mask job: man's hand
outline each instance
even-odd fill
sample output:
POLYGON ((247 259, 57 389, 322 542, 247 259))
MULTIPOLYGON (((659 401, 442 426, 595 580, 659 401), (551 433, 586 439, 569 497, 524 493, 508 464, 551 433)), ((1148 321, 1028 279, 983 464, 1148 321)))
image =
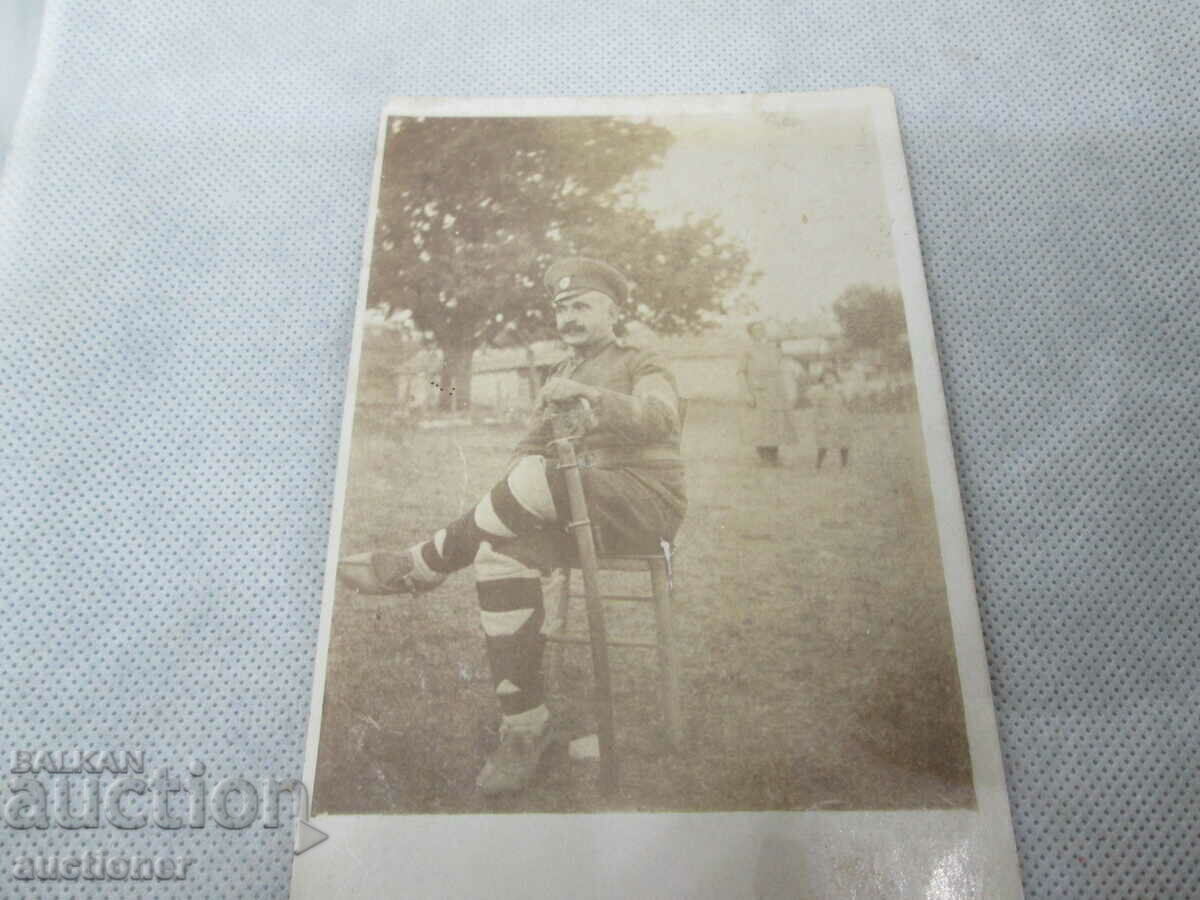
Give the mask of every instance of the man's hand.
POLYGON ((599 395, 599 390, 593 387, 567 378, 556 377, 548 380, 543 387, 538 400, 539 407, 564 403, 582 397, 594 403, 599 395))

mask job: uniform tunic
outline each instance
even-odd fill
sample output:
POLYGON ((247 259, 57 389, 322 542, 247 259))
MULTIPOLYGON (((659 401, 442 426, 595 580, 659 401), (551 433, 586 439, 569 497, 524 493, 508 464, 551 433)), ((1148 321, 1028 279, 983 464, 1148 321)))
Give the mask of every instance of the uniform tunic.
MULTIPOLYGON (((644 554, 661 552, 661 540, 673 541, 687 507, 683 462, 680 453, 680 423, 675 379, 662 357, 652 351, 635 349, 613 339, 582 354, 574 353, 553 369, 550 377, 568 378, 603 391, 594 406, 595 426, 575 442, 589 515, 600 552, 610 554, 644 554), (654 398, 635 402, 640 386, 665 383, 675 399, 675 409, 667 409, 654 398)), ((524 439, 517 445, 514 456, 545 456, 547 477, 554 499, 559 523, 566 523, 569 515, 565 484, 556 466, 553 423, 548 414, 536 418, 524 439)), ((525 547, 505 547, 503 551, 550 568, 545 562, 547 552, 558 557, 574 553, 573 541, 559 528, 550 528, 538 535, 523 537, 514 542, 525 547)))
POLYGON ((741 410, 741 436, 744 443, 757 447, 774 447, 797 442, 797 436, 791 414, 794 398, 782 350, 776 342, 754 343, 741 357, 738 372, 748 386, 755 405, 741 410))

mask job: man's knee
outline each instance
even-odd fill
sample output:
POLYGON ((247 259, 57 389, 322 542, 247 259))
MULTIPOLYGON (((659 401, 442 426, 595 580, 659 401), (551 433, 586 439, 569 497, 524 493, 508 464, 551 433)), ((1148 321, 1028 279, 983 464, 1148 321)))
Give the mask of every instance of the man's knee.
POLYGON ((474 524, 485 533, 504 540, 538 531, 555 517, 554 501, 545 476, 543 459, 539 457, 522 457, 503 480, 497 483, 476 507, 473 516, 474 524))
POLYGON ((540 574, 506 554, 496 552, 490 543, 485 541, 481 544, 475 560, 475 569, 482 627, 488 638, 514 638, 524 631, 538 632, 543 622, 543 606, 540 574))
POLYGON ((513 557, 495 550, 490 542, 485 541, 480 544, 474 560, 475 577, 477 582, 487 582, 521 578, 539 579, 541 575, 538 571, 528 567, 513 557))
POLYGON ((554 501, 547 477, 545 457, 540 456, 524 456, 514 465, 507 478, 508 487, 516 501, 528 512, 544 522, 553 521, 557 515, 554 501))

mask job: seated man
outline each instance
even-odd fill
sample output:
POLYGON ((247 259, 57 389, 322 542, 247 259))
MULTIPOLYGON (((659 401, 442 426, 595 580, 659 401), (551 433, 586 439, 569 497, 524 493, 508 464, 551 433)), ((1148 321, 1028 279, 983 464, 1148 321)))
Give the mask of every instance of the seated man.
POLYGON ((575 544, 565 528, 570 514, 563 480, 556 466, 552 412, 588 401, 592 411, 589 430, 576 443, 591 525, 602 554, 647 554, 661 552, 661 542, 673 540, 686 508, 678 399, 674 378, 659 355, 625 346, 613 336, 617 312, 629 293, 624 277, 609 264, 575 257, 551 265, 543 280, 553 300, 557 329, 572 353, 551 373, 539 396, 531 430, 517 447, 507 475, 466 515, 405 551, 379 551, 348 558, 339 563, 339 577, 352 588, 367 593, 421 593, 439 585, 453 571, 474 564, 481 620, 492 677, 502 714, 501 741, 476 780, 484 794, 519 791, 529 783, 550 740, 542 674, 544 608, 540 572, 571 563, 575 544))

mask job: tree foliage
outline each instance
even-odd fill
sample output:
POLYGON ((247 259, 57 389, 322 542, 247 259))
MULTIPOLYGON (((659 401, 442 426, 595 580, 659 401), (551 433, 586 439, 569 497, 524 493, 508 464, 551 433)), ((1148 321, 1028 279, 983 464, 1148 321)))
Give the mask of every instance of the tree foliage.
POLYGON ((649 123, 606 117, 519 118, 392 118, 383 164, 368 302, 390 311, 408 310, 415 328, 432 336, 442 351, 461 395, 468 392, 470 356, 478 346, 532 341, 553 334, 553 317, 540 278, 551 260, 566 255, 590 255, 613 263, 630 277, 634 288, 623 314, 667 335, 700 329, 708 313, 722 309, 729 291, 747 282, 748 253, 711 218, 691 218, 674 227, 662 227, 639 204, 639 173, 659 165, 674 138, 667 129, 649 123))
POLYGON ((854 353, 875 355, 886 368, 903 369, 911 365, 902 295, 897 290, 864 284, 848 287, 833 304, 833 311, 841 329, 847 349, 854 353))

